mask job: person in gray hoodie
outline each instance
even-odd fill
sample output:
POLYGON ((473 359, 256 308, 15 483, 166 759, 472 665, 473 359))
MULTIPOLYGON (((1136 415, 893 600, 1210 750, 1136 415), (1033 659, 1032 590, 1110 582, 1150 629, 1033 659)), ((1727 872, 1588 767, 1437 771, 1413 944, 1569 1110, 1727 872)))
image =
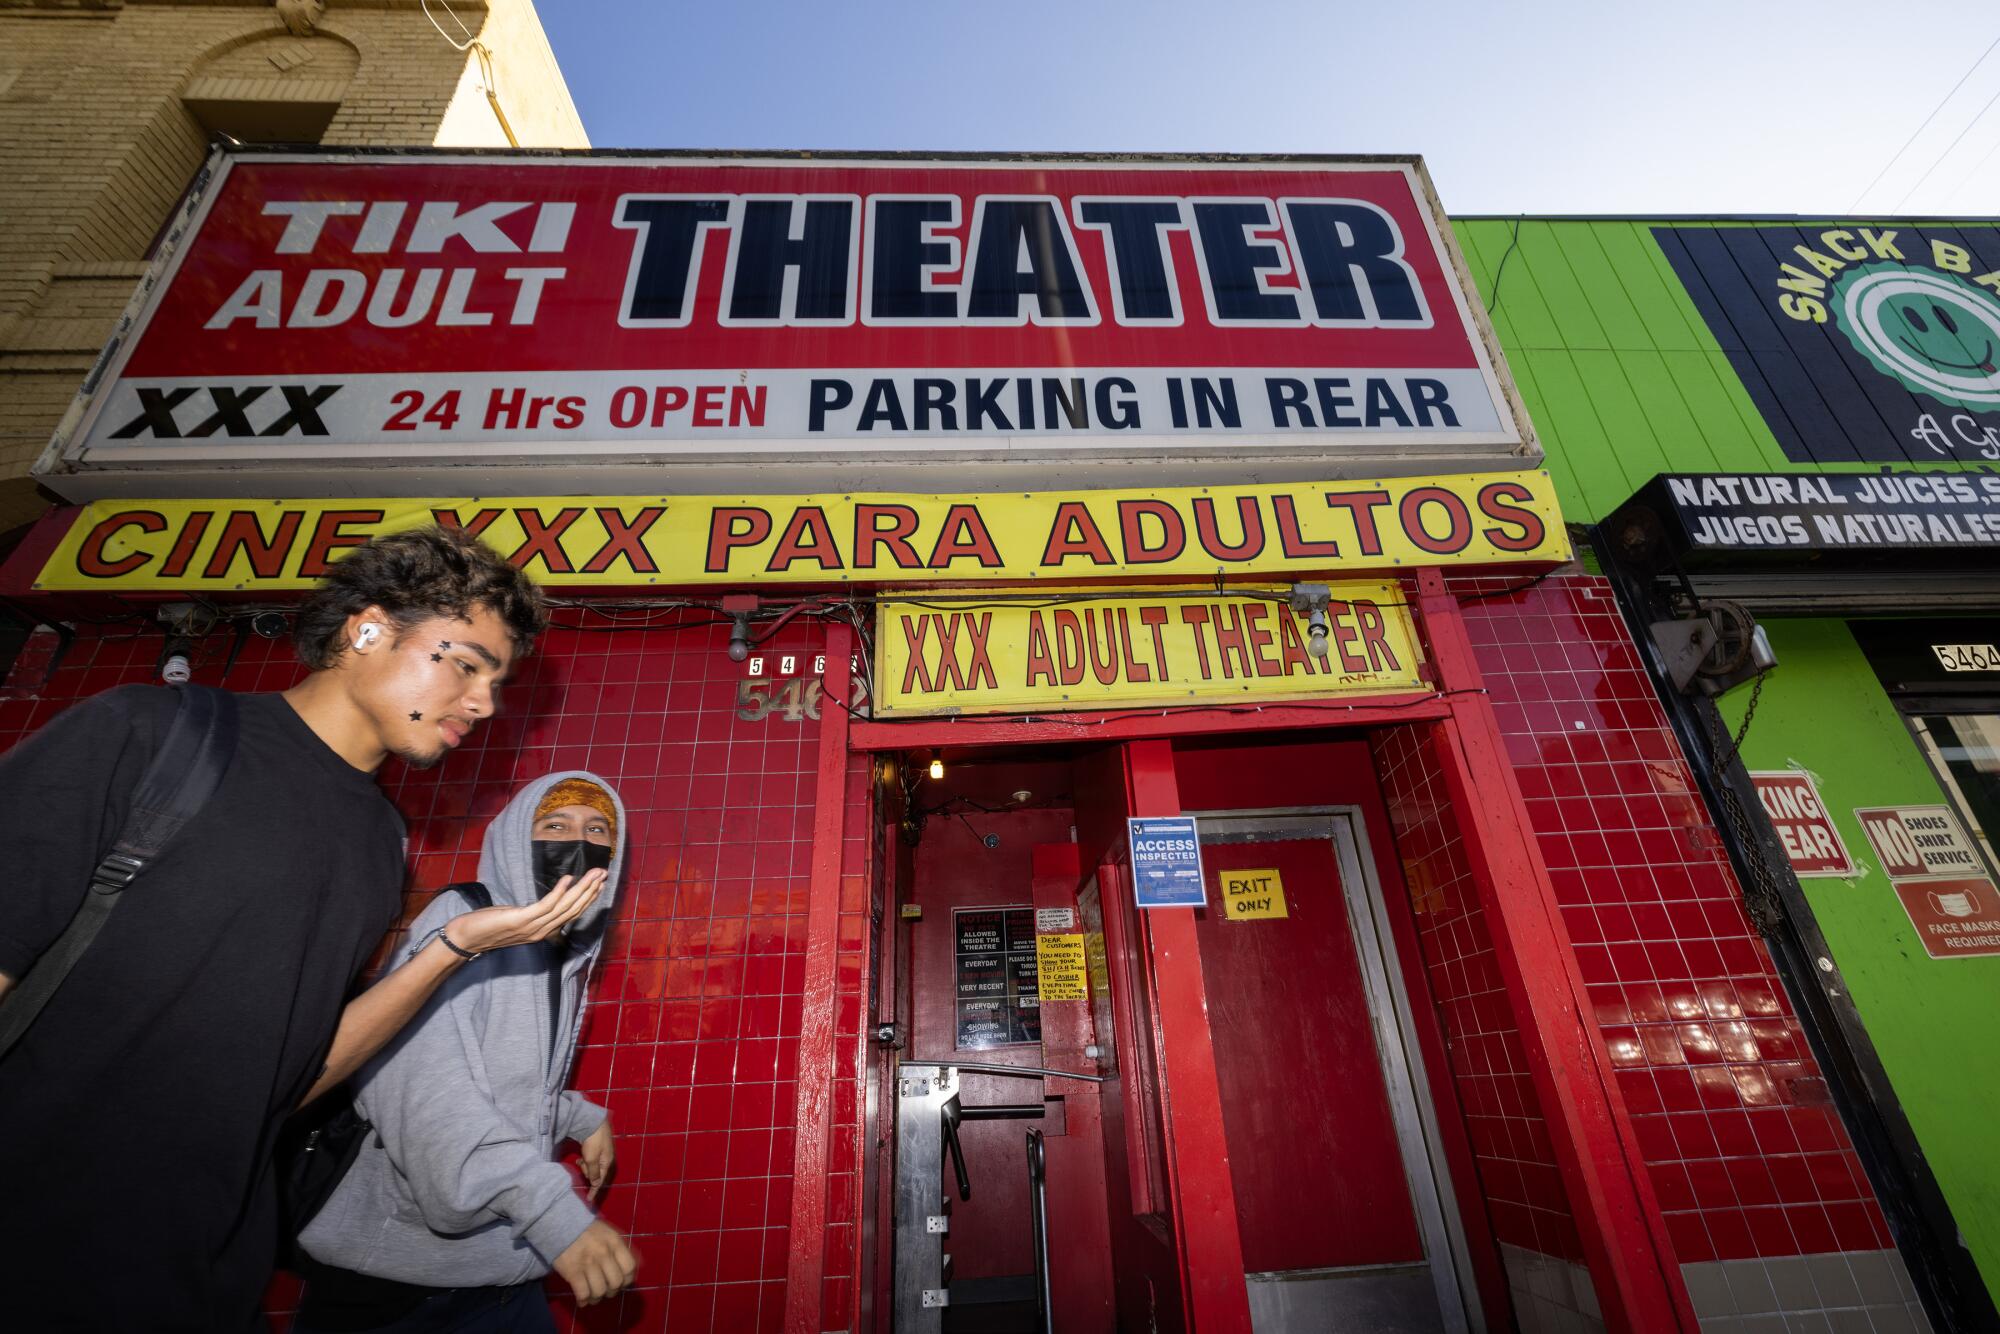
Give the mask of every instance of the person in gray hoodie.
POLYGON ((579 1197, 555 1152, 564 1140, 576 1141, 593 1203, 606 1183, 614 1158, 607 1112, 565 1087, 577 1043, 587 984, 611 915, 623 858, 625 812, 608 783, 584 771, 542 777, 518 793, 486 829, 477 884, 442 891, 411 927, 411 941, 420 944, 486 894, 494 903, 527 904, 548 893, 562 877, 605 868, 604 890, 567 932, 543 946, 486 955, 458 970, 401 1037, 356 1078, 356 1108, 373 1129, 339 1185, 299 1237, 307 1283, 296 1331, 501 1331, 534 1334, 555 1329, 540 1283, 553 1268, 586 1306, 630 1285, 637 1261, 623 1239, 579 1197))

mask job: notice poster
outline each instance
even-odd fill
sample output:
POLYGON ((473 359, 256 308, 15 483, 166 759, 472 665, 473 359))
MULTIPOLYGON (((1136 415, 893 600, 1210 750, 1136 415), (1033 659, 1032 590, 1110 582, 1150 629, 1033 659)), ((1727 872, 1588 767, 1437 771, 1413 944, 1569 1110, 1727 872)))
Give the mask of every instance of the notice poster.
POLYGON ((1887 874, 1893 879, 1947 875, 1984 875, 1984 863, 1949 808, 1943 805, 1885 808, 1858 808, 1855 813, 1887 874))
POLYGON ((1226 920, 1236 921, 1284 918, 1289 916, 1280 870, 1274 868, 1223 871, 1219 874, 1220 891, 1223 898, 1226 920))
POLYGON ((1779 837, 1796 877, 1853 877, 1857 872, 1809 774, 1794 770, 1754 772, 1749 775, 1765 811, 1779 837))
POLYGON ((1040 935, 1036 940, 1040 998, 1051 1001, 1083 1000, 1088 998, 1084 936, 1079 931, 1040 935))
POLYGON ((1941 959, 2000 954, 2000 891, 1986 872, 1984 861, 1952 811, 1942 805, 1858 809, 1855 813, 1929 957, 1941 959))
POLYGON ((956 1049, 977 1050, 1040 1042, 1038 964, 1034 910, 1029 906, 954 909, 953 915, 956 998, 956 1049))
POLYGON ((1206 898, 1195 819, 1191 817, 1128 818, 1128 832, 1136 903, 1140 908, 1205 906, 1206 898))

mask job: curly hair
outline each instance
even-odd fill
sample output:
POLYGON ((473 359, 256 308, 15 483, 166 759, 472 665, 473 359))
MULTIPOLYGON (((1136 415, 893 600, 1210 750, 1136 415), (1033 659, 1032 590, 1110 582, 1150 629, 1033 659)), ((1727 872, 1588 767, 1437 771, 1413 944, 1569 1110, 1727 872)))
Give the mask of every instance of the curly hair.
POLYGON ((478 539, 461 529, 434 526, 381 536, 349 552, 307 596, 298 612, 292 639, 299 659, 315 671, 333 666, 349 646, 345 634, 346 619, 371 606, 381 607, 398 633, 429 617, 464 618, 481 605, 493 611, 507 627, 517 656, 526 656, 548 619, 540 593, 527 576, 478 539))

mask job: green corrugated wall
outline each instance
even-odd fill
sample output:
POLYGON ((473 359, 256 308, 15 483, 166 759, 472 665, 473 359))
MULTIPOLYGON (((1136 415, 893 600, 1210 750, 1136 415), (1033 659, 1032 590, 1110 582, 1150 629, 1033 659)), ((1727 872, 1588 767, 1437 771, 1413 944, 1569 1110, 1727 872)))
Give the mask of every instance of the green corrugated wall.
MULTIPOLYGON (((1788 460, 1651 233, 1661 223, 1642 219, 1538 219, 1472 218, 1452 223, 1557 481, 1565 516, 1574 523, 1602 518, 1660 471, 1869 471, 1876 465, 1821 466, 1788 460)), ((1747 220, 1689 223, 1702 227, 1757 224, 1747 220)), ((1961 471, 1973 465, 1951 460, 1934 466, 1961 471)), ((1772 225, 1814 225, 1795 219, 1772 219, 1772 225)))

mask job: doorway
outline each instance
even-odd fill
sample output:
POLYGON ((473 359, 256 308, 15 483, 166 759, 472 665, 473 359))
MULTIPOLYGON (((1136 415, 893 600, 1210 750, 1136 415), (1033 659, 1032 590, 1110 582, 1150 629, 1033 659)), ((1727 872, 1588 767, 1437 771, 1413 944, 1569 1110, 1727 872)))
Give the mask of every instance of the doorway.
MULTIPOLYGON (((949 1334, 1031 1334, 1042 1327, 1038 1297, 1046 1261, 1037 1257, 1035 1218, 1046 1211, 1053 1245, 1074 1244, 1082 1207, 1102 1213, 1101 1186, 1078 1178, 1077 1160, 1102 1159, 1101 1141, 1071 1142, 1094 1131, 1093 1119, 1072 1125, 1071 1102, 1090 1097, 1080 1082, 1038 1076, 1062 1044, 1044 1042, 1040 1002, 1036 885, 1037 849, 1074 847, 1071 762, 1068 754, 1005 750, 951 756, 942 779, 915 776, 909 788, 908 881, 898 894, 908 1029, 898 1068, 952 1070, 945 1099, 902 1096, 907 1077, 898 1080, 897 1110, 927 1121, 901 1141, 913 1145, 935 1133, 941 1143, 910 1198, 928 1200, 937 1209, 943 1306, 925 1315, 919 1288, 916 1318, 898 1326, 949 1334), (1027 1150, 1031 1134, 1046 1142, 1044 1173, 1050 1200, 1040 1208, 1027 1150), (953 1122, 947 1134, 934 1124, 941 1114, 953 1122)), ((1077 1322, 1058 1313, 1054 1328, 1073 1329, 1077 1322)), ((1066 1312, 1075 1295, 1065 1290, 1058 1300, 1066 1312)))
POLYGON ((895 947, 884 971, 901 1041, 885 1068, 878 1199, 898 1198, 919 1265, 904 1267, 897 1222, 883 1209, 880 1295, 879 1331, 997 1334, 1053 1329, 1076 1334, 1189 1328, 1194 1219, 1184 1203, 1192 1172, 1229 1183, 1243 1265, 1229 1268, 1255 1334, 1467 1334, 1487 1328, 1441 1142, 1453 1144, 1462 1177, 1465 1140, 1366 739, 1358 734, 1201 740, 1139 758, 1132 746, 1000 747, 945 756, 945 777, 901 782, 900 852, 886 861, 895 947), (1135 905, 1125 819, 1163 799, 1150 783, 1171 772, 1199 830, 1208 902, 1169 918, 1135 905), (1177 1096, 1175 1053, 1165 1030, 1186 960, 1198 960, 1207 1006, 1193 1033, 1213 1051, 1216 1104, 1177 1096), (1072 935, 1079 980, 1070 992, 1042 991, 1047 934, 1072 935), (1038 1186, 1023 1145, 1032 1130, 1047 1152, 1038 1186), (1262 884, 1274 891, 1239 905, 1231 886, 1262 884), (1198 1133, 1212 1148, 1191 1159, 1187 1146, 1198 1133))
POLYGON ((1197 921, 1253 1326, 1259 1333, 1462 1334, 1484 1326, 1461 1284, 1464 1246, 1439 1149, 1435 1114, 1422 1081, 1410 1010, 1358 810, 1348 809, 1197 812, 1209 904, 1197 921))

